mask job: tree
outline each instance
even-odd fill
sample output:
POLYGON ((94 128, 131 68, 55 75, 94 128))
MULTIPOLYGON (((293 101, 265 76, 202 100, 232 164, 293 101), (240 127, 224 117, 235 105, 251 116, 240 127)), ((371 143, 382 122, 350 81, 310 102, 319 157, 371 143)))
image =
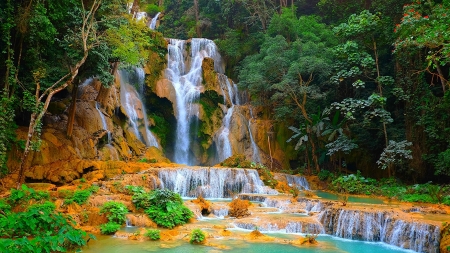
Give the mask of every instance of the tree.
POLYGON ((449 11, 450 5, 450 1, 444 1, 440 5, 433 1, 429 0, 422 2, 415 2, 404 6, 404 13, 400 24, 397 24, 395 31, 398 37, 395 42, 395 53, 404 48, 419 49, 425 49, 426 59, 426 68, 423 70, 435 77, 440 81, 443 92, 445 93, 450 82, 448 82, 448 74, 446 75, 442 67, 450 62, 450 31, 447 26, 450 22, 450 16, 449 11))
POLYGON ((53 82, 49 87, 42 87, 42 80, 47 77, 46 69, 38 68, 32 73, 35 86, 34 89, 34 95, 28 90, 24 91, 25 98, 32 111, 24 150, 19 168, 19 175, 17 187, 19 187, 23 181, 23 177, 25 166, 30 150, 36 149, 39 142, 39 136, 41 128, 41 122, 42 118, 46 112, 53 95, 66 88, 74 81, 78 74, 80 68, 85 63, 90 51, 99 44, 96 38, 97 22, 96 24, 95 14, 102 3, 102 0, 93 0, 90 6, 85 6, 83 1, 80 0, 81 8, 74 11, 78 14, 79 26, 74 27, 70 32, 71 38, 66 37, 66 42, 74 42, 77 37, 81 45, 81 52, 76 49, 77 45, 73 45, 69 44, 69 57, 71 57, 67 72, 58 79, 53 82))

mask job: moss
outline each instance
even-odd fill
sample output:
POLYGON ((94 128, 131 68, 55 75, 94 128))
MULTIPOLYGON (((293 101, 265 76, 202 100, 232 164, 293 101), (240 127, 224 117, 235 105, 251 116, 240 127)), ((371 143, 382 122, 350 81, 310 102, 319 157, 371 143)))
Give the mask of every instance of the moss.
POLYGON ((251 166, 251 161, 247 160, 244 154, 237 154, 228 158, 221 162, 221 165, 224 166, 231 167, 246 168, 250 168, 251 166))
POLYGON ((150 50, 146 66, 148 73, 146 77, 146 85, 154 90, 156 83, 160 77, 162 72, 166 67, 166 63, 167 43, 162 34, 158 32, 151 31, 150 38, 151 36, 150 45, 150 50))
POLYGON ((167 142, 167 138, 170 134, 171 132, 170 123, 163 117, 154 113, 153 112, 150 116, 150 118, 155 122, 155 126, 151 126, 151 131, 156 135, 157 135, 160 140, 160 142, 163 147, 165 146, 167 142))

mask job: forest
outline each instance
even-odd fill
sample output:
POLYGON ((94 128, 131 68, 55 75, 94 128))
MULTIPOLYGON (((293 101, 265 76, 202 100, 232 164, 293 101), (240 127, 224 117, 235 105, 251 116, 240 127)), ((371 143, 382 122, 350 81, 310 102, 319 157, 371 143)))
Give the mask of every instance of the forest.
MULTIPOLYGON (((450 103, 449 79, 450 55, 450 1, 375 0, 371 1, 323 0, 223 0, 217 1, 195 0, 136 0, 132 3, 120 0, 105 1, 99 0, 23 0, 19 1, 5 0, 0 3, 1 42, 0 69, 1 106, 0 117, 0 162, 2 175, 7 175, 14 168, 8 168, 6 161, 11 150, 20 150, 25 158, 30 151, 38 150, 44 115, 59 109, 52 106, 52 101, 73 97, 77 86, 83 79, 95 75, 106 88, 113 82, 113 73, 118 67, 141 66, 148 58, 148 51, 154 52, 163 61, 166 51, 160 38, 207 38, 215 41, 226 63, 226 74, 236 82, 241 92, 246 92, 253 106, 263 107, 259 116, 278 122, 283 122, 289 132, 289 141, 296 158, 291 161, 291 170, 303 168, 309 173, 318 173, 322 170, 338 172, 362 170, 365 175, 377 178, 394 176, 411 183, 432 181, 438 183, 447 183, 450 175, 450 120, 448 110, 450 103), (144 25, 132 21, 132 12, 145 11, 151 18, 161 11, 160 24, 155 31, 143 29, 144 25), (14 131, 21 126, 29 128, 26 140, 18 139, 14 131)), ((67 137, 71 136, 74 115, 69 111, 67 137)))

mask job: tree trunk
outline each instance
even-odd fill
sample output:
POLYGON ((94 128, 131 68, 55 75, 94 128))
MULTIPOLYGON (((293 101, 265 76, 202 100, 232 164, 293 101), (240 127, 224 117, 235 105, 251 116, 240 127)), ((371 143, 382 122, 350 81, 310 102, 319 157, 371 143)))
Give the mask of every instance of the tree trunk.
POLYGON ((76 104, 78 89, 78 85, 74 85, 73 87, 72 94, 72 99, 69 111, 67 127, 67 137, 70 138, 72 137, 73 127, 75 118, 76 110, 76 104))

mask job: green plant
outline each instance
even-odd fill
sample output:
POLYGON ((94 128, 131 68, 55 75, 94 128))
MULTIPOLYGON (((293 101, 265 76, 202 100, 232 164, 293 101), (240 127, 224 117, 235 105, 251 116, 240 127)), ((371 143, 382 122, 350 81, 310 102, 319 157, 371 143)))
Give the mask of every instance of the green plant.
POLYGON ((90 190, 76 190, 71 197, 64 200, 64 205, 68 205, 74 202, 80 205, 81 205, 87 202, 92 193, 90 190))
POLYGON ((205 240, 205 236, 204 232, 200 229, 197 228, 192 231, 190 235, 190 243, 201 243, 205 240))
POLYGON ((154 17, 157 13, 161 11, 161 8, 158 6, 154 4, 148 4, 145 9, 146 12, 152 17, 154 17))
POLYGON ((146 158, 142 158, 137 161, 143 163, 147 163, 150 161, 146 158))
POLYGON ((10 195, 7 201, 14 205, 21 204, 23 204, 31 200, 41 202, 49 199, 50 196, 48 192, 44 191, 36 191, 32 188, 30 188, 23 184, 20 189, 11 189, 10 195))
POLYGON ((80 182, 83 183, 87 182, 86 181, 86 179, 84 178, 80 178, 80 182))
MULTIPOLYGON (((167 189, 157 189, 144 194, 139 192, 139 201, 136 201, 137 206, 146 208, 145 213, 158 225, 163 227, 172 228, 178 225, 185 224, 193 215, 192 211, 191 211, 184 205, 180 195, 174 192, 167 189)), ((133 196, 133 201, 137 200, 133 196)))
POLYGON ((102 234, 107 234, 105 235, 113 234, 119 230, 121 226, 122 225, 113 222, 110 222, 100 225, 100 230, 102 234))
POLYGON ((332 177, 332 173, 330 171, 323 169, 318 173, 318 177, 321 181, 325 181, 332 177))
POLYGON ((125 222, 126 220, 126 215, 128 212, 126 205, 120 202, 112 201, 108 201, 103 204, 100 210, 100 214, 106 214, 107 217, 110 222, 115 222, 113 223, 121 224, 125 222))
MULTIPOLYGON (((19 212, 12 212, 10 207, 3 200, 0 205, 2 212, 0 212, 0 252, 64 252, 70 249, 80 247, 86 244, 85 238, 87 234, 84 231, 73 228, 74 221, 68 220, 63 215, 55 211, 55 205, 48 201, 41 204, 36 204, 29 206, 26 210, 19 212)), ((96 239, 91 234, 87 236, 96 239)))
POLYGON ((357 171, 357 174, 351 174, 347 176, 341 176, 332 181, 331 188, 337 192, 341 192, 345 191, 346 193, 355 194, 365 194, 369 193, 370 194, 376 191, 376 180, 370 178, 366 178, 361 175, 360 171, 357 171))
POLYGON ((160 238, 160 230, 154 229, 149 229, 148 231, 147 229, 144 235, 152 240, 159 240, 160 238))
POLYGON ((270 187, 273 189, 277 186, 278 182, 274 177, 270 170, 265 166, 263 164, 257 163, 259 164, 251 163, 251 167, 257 170, 262 180, 265 185, 270 187))

